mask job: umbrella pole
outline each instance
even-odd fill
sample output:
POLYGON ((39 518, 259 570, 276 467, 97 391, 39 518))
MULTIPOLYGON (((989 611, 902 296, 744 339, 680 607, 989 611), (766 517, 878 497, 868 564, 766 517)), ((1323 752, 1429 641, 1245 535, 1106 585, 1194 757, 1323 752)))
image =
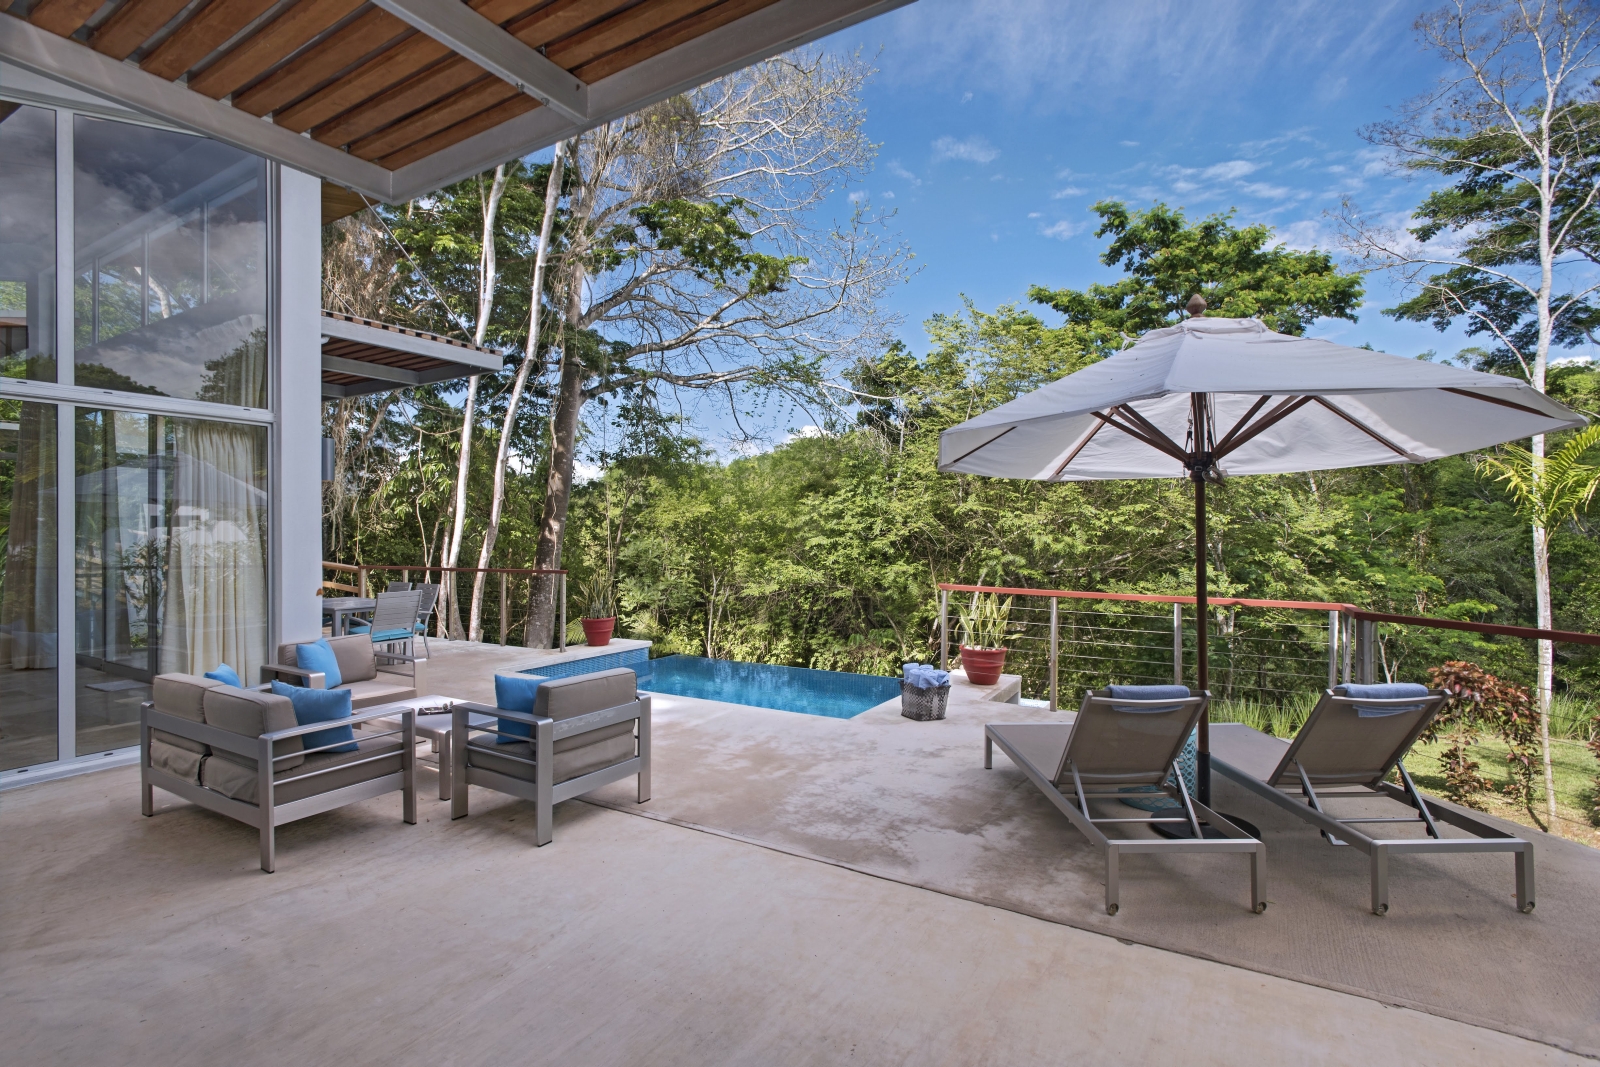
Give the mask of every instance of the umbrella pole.
MULTIPOLYGON (((1203 472, 1195 471, 1191 476, 1194 484, 1196 567, 1196 669, 1198 690, 1203 693, 1209 688, 1208 653, 1208 602, 1206 489, 1203 472)), ((1209 709, 1199 718, 1197 744, 1197 783, 1200 802, 1209 807, 1211 803, 1211 785, 1209 739, 1209 709)))

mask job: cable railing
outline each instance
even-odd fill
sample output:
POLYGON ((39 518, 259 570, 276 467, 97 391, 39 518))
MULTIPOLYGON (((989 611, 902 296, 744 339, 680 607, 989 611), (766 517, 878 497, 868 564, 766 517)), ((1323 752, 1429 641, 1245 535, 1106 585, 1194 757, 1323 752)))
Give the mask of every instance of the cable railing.
POLYGON ((526 623, 536 601, 536 583, 538 576, 557 576, 556 605, 558 615, 557 632, 558 649, 565 652, 567 624, 567 573, 566 569, 449 567, 417 565, 354 565, 323 561, 323 570, 356 577, 353 583, 324 579, 320 589, 366 598, 381 588, 379 579, 441 585, 441 595, 435 606, 430 637, 450 639, 451 622, 444 577, 453 576, 457 584, 457 601, 463 616, 470 610, 471 590, 477 574, 489 576, 482 606, 482 640, 492 643, 495 634, 500 645, 521 646, 526 623))
MULTIPOLYGON (((1402 672, 1413 677, 1448 659, 1487 659, 1486 667, 1512 680, 1532 683, 1536 661, 1532 643, 1539 639, 1578 645, 1600 645, 1598 634, 1375 612, 1340 603, 1216 597, 1209 599, 1208 638, 1210 688, 1218 702, 1255 704, 1278 709, 1304 704, 1323 688, 1353 681, 1397 680, 1402 672)), ((1194 596, 1119 593, 939 583, 939 663, 947 669, 957 649, 951 594, 991 593, 1014 598, 1005 672, 1022 676, 1022 696, 1045 701, 1053 711, 1061 706, 1061 695, 1114 682, 1124 684, 1194 683, 1195 643, 1194 596)))

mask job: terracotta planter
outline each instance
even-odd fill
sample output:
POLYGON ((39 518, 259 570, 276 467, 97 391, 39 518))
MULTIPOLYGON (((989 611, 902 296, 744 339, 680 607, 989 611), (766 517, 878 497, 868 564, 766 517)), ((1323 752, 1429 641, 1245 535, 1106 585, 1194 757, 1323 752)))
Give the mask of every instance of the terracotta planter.
POLYGON ((581 620, 587 643, 591 647, 598 647, 607 645, 611 639, 617 618, 613 617, 598 619, 585 618, 581 620))
POLYGON ((974 648, 962 645, 960 649, 961 664, 971 684, 983 686, 995 685, 999 680, 1003 669, 1007 648, 974 648))

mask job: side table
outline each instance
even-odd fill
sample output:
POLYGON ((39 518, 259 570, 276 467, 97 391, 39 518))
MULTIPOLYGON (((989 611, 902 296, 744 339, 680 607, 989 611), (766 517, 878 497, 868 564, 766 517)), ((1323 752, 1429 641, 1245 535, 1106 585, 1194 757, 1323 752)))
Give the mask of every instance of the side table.
MULTIPOLYGON (((463 699, 439 695, 428 695, 397 702, 370 710, 377 711, 392 708, 396 713, 394 718, 381 718, 369 720, 361 725, 373 729, 396 729, 400 724, 399 712, 405 709, 416 710, 415 731, 417 738, 431 741, 437 753, 439 786, 439 799, 445 801, 451 799, 452 777, 452 705, 459 703, 469 703, 463 699)), ((492 723, 495 719, 492 715, 471 713, 468 720, 474 726, 492 723)), ((419 767, 432 761, 417 760, 419 767)))

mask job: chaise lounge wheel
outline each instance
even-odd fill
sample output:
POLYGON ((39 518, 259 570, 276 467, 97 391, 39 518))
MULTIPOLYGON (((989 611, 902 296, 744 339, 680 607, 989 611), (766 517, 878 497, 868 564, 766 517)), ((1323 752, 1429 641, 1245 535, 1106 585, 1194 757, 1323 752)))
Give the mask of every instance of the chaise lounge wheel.
POLYGON ((1388 904, 1383 904, 1373 909, 1373 914, 1380 916, 1385 916, 1389 908, 1388 904))
POLYGON ((1119 904, 1108 904, 1106 907, 1107 914, 1110 916, 1115 916, 1119 910, 1119 904))
POLYGON ((1532 912, 1535 905, 1533 901, 1529 901, 1528 903, 1519 907, 1519 911, 1524 914, 1528 914, 1532 912))
POLYGON ((1267 907, 1267 902, 1263 901, 1255 904, 1252 909, 1255 914, 1263 914, 1267 907))

